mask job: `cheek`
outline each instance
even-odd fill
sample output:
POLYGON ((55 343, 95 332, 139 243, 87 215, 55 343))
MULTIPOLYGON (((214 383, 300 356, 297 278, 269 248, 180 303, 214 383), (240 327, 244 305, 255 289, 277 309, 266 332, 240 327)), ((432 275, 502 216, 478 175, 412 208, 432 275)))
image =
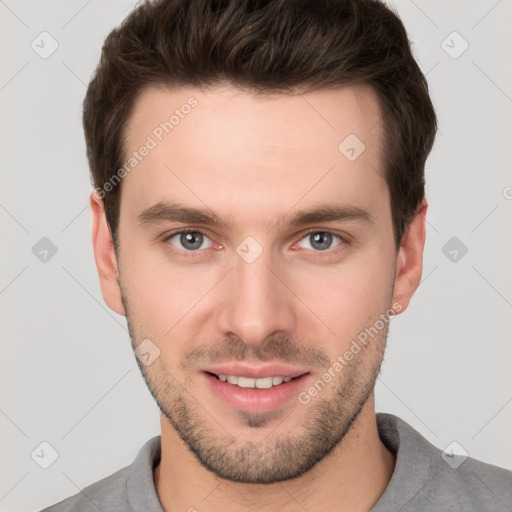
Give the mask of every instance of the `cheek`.
POLYGON ((164 251, 159 248, 145 249, 136 248, 126 236, 121 247, 121 267, 123 288, 128 298, 131 312, 134 318, 155 337, 162 337, 192 306, 200 297, 201 291, 197 286, 202 281, 199 276, 182 267, 171 266, 164 256, 164 251), (154 258, 157 250, 158 257, 154 258))
POLYGON ((130 273, 126 270, 122 283, 129 302, 132 333, 136 339, 136 344, 148 337, 159 349, 158 367, 154 367, 153 379, 169 380, 164 374, 169 373, 173 376, 179 375, 178 363, 181 359, 183 351, 187 349, 191 342, 200 338, 200 332, 196 332, 193 307, 204 293, 197 290, 196 283, 197 278, 183 272, 172 272, 150 266, 146 267, 141 260, 137 258, 137 267, 135 271, 130 273))
POLYGON ((359 262, 340 266, 327 272, 319 272, 312 281, 310 273, 297 278, 294 290, 329 329, 337 344, 347 344, 360 332, 366 327, 373 324, 380 314, 388 311, 392 289, 393 265, 391 261, 387 262, 376 256, 372 258, 360 258, 359 262))
POLYGON ((177 269, 163 271, 153 267, 145 271, 140 266, 133 277, 127 279, 124 285, 129 295, 131 308, 139 320, 155 335, 160 337, 171 336, 168 332, 188 314, 193 314, 193 308, 208 291, 211 287, 210 280, 206 276, 203 280, 198 274, 177 269))
MULTIPOLYGON (((366 327, 373 324, 376 318, 388 309, 391 295, 394 261, 384 255, 393 253, 381 244, 374 245, 353 253, 338 265, 298 265, 287 268, 284 279, 303 304, 290 296, 290 304, 297 304, 297 317, 301 318, 299 330, 303 328, 319 335, 320 329, 337 344, 346 345, 366 327)), ((223 287, 232 285, 229 279, 219 282, 229 265, 177 265, 172 263, 162 248, 153 248, 142 249, 125 238, 126 246, 121 248, 122 258, 123 286, 127 292, 132 312, 149 336, 168 341, 187 332, 193 339, 214 315, 218 295, 229 297, 223 287)))

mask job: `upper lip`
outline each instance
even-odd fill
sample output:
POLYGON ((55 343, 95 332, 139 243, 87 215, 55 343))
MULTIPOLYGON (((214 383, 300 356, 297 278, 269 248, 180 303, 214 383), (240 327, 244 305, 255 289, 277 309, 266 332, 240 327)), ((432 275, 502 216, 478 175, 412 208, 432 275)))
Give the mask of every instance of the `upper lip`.
POLYGON ((249 378, 261 378, 273 376, 286 377, 290 377, 292 378, 300 376, 309 372, 305 369, 277 363, 254 365, 238 362, 236 363, 228 363, 213 365, 202 369, 201 371, 213 373, 217 375, 224 375, 239 376, 249 378))

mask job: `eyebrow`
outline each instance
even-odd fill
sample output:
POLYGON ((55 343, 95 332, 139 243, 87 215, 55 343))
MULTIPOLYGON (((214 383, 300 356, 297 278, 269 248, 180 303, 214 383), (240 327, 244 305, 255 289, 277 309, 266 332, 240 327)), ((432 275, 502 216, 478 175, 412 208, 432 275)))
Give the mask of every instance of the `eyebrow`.
MULTIPOLYGON (((189 207, 175 203, 160 202, 140 212, 137 219, 140 225, 156 225, 171 221, 189 224, 198 224, 234 230, 237 224, 233 217, 221 218, 209 209, 189 207)), ((355 205, 324 204, 316 207, 280 215, 272 224, 272 229, 276 227, 281 228, 285 227, 298 228, 310 224, 339 221, 356 221, 371 224, 373 219, 368 210, 355 205)))

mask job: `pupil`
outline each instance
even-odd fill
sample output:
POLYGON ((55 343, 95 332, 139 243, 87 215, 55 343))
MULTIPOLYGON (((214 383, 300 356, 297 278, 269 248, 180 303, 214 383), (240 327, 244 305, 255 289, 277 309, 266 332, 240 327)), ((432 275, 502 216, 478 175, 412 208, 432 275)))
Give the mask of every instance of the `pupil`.
POLYGON ((183 246, 189 249, 195 249, 199 248, 202 244, 202 234, 198 232, 192 232, 186 233, 181 235, 181 242, 183 246), (194 237, 197 240, 194 244, 194 237))
POLYGON ((330 233, 324 232, 317 232, 319 233, 314 233, 312 236, 313 241, 312 246, 320 250, 324 250, 328 249, 331 244, 332 240, 332 236, 330 233), (320 245, 315 245, 315 244, 319 244, 320 245))

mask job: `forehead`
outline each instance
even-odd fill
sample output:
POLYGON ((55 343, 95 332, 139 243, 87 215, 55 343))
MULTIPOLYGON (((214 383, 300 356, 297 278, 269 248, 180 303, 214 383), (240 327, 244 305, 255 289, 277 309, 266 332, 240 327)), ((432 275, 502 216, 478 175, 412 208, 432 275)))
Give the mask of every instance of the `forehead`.
POLYGON ((125 161, 138 159, 124 178, 122 201, 133 209, 145 209, 161 201, 170 200, 208 208, 220 213, 233 214, 233 207, 238 208, 235 214, 260 215, 271 208, 273 214, 281 209, 288 210, 299 200, 302 206, 317 203, 320 197, 331 203, 352 202, 358 206, 376 208, 376 196, 388 195, 384 184, 381 157, 381 112, 377 95, 369 86, 355 86, 315 91, 303 94, 271 94, 260 96, 227 85, 208 89, 155 87, 144 90, 136 101, 125 132, 125 161), (151 147, 143 157, 133 155, 144 146, 151 147))
POLYGON ((125 131, 125 148, 131 147, 143 135, 151 135, 158 140, 172 133, 172 138, 177 143, 189 138, 192 133, 197 137, 195 150, 221 152, 225 144, 219 146, 218 141, 229 142, 229 147, 239 144, 264 144, 285 147, 288 142, 297 150, 297 142, 309 139, 308 148, 320 142, 313 132, 325 139, 325 146, 335 143, 350 133, 358 134, 368 144, 380 135, 381 111, 377 95, 372 88, 366 85, 356 85, 333 89, 316 90, 308 93, 280 94, 257 94, 228 85, 202 89, 185 87, 169 88, 162 86, 145 88, 137 97, 125 131), (287 125, 288 130, 282 131, 283 125, 287 125), (225 140, 226 135, 230 137, 229 141, 225 140))

